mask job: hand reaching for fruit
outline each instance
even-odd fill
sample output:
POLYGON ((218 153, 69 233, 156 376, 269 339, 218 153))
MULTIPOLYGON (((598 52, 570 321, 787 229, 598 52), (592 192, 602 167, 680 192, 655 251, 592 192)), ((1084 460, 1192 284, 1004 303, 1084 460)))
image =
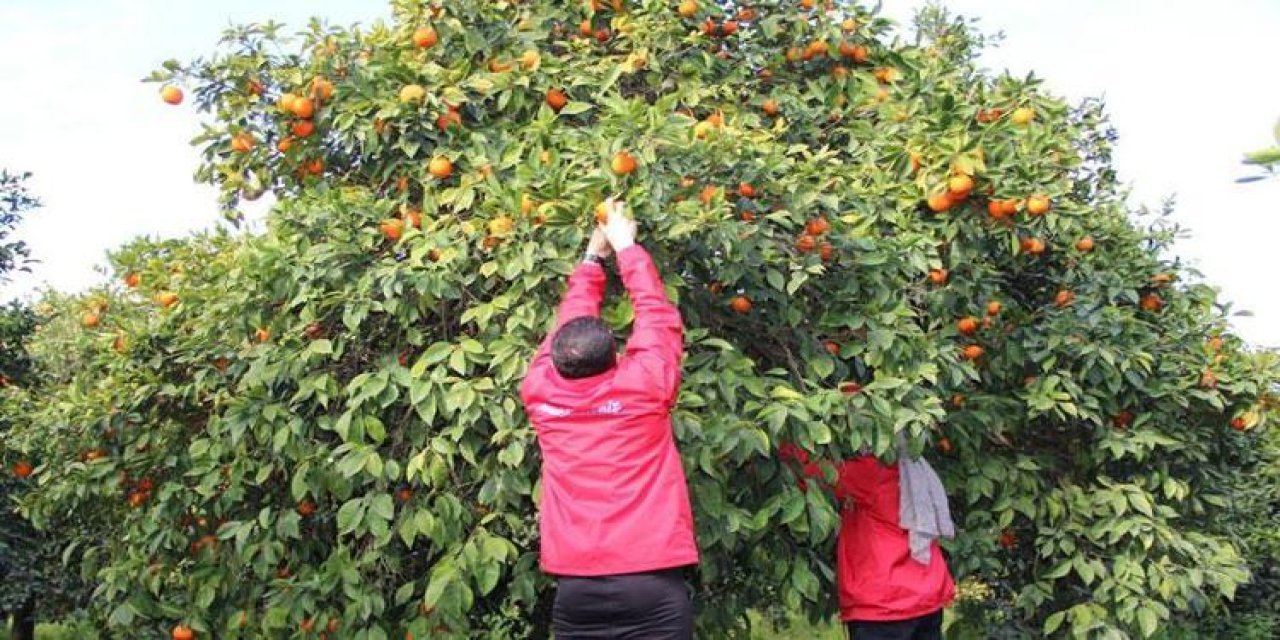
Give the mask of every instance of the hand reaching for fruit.
POLYGON ((602 231, 609 244, 616 253, 634 245, 637 226, 635 221, 626 216, 626 206, 623 202, 609 198, 604 204, 606 216, 604 222, 596 228, 602 231))
POLYGON ((588 244, 587 253, 603 258, 608 258, 612 253, 612 249, 607 239, 601 226, 597 226, 594 230, 588 244))

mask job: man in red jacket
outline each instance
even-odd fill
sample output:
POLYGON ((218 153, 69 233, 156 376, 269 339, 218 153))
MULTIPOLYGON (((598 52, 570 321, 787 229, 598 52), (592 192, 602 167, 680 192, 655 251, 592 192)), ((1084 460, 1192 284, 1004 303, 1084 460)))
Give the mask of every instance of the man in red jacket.
POLYGON ((647 251, 634 243, 636 224, 625 216, 623 204, 609 200, 607 220, 593 234, 585 258, 569 278, 568 289, 558 311, 555 327, 534 357, 521 389, 526 411, 535 428, 542 455, 540 521, 542 570, 557 577, 557 592, 552 614, 556 639, 599 638, 692 639, 693 606, 681 569, 699 562, 684 472, 671 429, 670 414, 678 395, 683 347, 682 321, 677 308, 667 299, 663 284, 647 251), (617 357, 613 334, 599 316, 605 288, 605 273, 600 261, 616 252, 619 271, 635 310, 634 326, 622 357, 617 357))
MULTIPOLYGON (((833 493, 842 506, 837 546, 837 580, 842 621, 846 624, 851 640, 941 640, 942 611, 954 599, 954 583, 937 541, 937 529, 916 525, 920 518, 903 518, 902 508, 920 512, 937 508, 944 536, 954 534, 944 496, 918 497, 931 492, 903 488, 903 474, 918 487, 930 487, 938 495, 942 485, 924 461, 907 459, 887 465, 872 455, 861 455, 838 464, 833 493), (926 529, 934 535, 921 535, 926 529), (930 504, 940 499, 942 505, 930 504)), ((821 464, 810 461, 807 453, 791 444, 780 447, 780 457, 800 462, 805 476, 816 479, 824 478, 821 464)))

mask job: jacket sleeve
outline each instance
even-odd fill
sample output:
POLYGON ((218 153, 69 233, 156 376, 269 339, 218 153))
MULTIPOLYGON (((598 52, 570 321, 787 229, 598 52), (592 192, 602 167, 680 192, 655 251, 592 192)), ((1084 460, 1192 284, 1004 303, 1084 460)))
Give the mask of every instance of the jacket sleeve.
POLYGON ((842 501, 849 499, 865 504, 869 499, 873 480, 874 466, 878 463, 873 456, 861 456, 844 461, 836 466, 837 478, 834 485, 827 483, 822 461, 812 460, 808 452, 791 443, 784 443, 779 446, 779 457, 798 464, 803 477, 799 478, 799 485, 802 490, 808 489, 806 479, 813 480, 830 489, 837 500, 842 501))
POLYGON ((863 455, 844 461, 838 468, 838 479, 834 491, 837 498, 842 500, 851 499, 855 502, 865 505, 871 502, 871 496, 875 484, 877 467, 880 463, 876 457, 871 455, 863 455))
POLYGON ((551 364, 550 350, 555 334, 564 324, 573 319, 585 316, 599 316, 605 289, 605 274, 601 265, 590 262, 583 262, 577 266, 568 279, 568 288, 558 308, 554 325, 539 347, 529 368, 526 381, 537 378, 536 371, 551 364))
POLYGON ((635 314, 633 330, 626 346, 627 366, 641 368, 646 378, 662 396, 666 404, 673 404, 676 399, 681 377, 681 361, 683 354, 683 327, 679 310, 667 298, 663 283, 648 252, 639 245, 634 245, 618 253, 617 258, 621 277, 633 303, 635 314))

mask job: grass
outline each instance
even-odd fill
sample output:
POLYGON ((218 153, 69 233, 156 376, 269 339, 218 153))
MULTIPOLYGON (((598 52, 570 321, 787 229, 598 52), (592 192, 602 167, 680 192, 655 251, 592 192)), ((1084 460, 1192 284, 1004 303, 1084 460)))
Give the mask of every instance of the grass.
POLYGON ((841 626, 833 621, 829 623, 820 625, 812 625, 803 618, 792 618, 786 628, 776 628, 753 611, 749 615, 752 621, 753 629, 752 640, 845 640, 847 636, 841 626))
MULTIPOLYGON (((37 640, 85 640, 86 634, 79 632, 76 628, 64 625, 49 623, 41 623, 37 625, 35 636, 37 640)), ((10 640, 10 620, 0 620, 0 640, 10 640)))

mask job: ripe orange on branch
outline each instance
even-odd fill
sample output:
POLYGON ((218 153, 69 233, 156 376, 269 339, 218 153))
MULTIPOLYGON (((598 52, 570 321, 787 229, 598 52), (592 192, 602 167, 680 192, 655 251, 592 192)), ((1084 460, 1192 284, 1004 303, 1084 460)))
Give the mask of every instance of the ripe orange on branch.
POLYGON ((160 94, 163 101, 171 105, 178 105, 182 103, 184 96, 182 90, 175 86, 171 85, 167 85, 161 88, 160 94))

